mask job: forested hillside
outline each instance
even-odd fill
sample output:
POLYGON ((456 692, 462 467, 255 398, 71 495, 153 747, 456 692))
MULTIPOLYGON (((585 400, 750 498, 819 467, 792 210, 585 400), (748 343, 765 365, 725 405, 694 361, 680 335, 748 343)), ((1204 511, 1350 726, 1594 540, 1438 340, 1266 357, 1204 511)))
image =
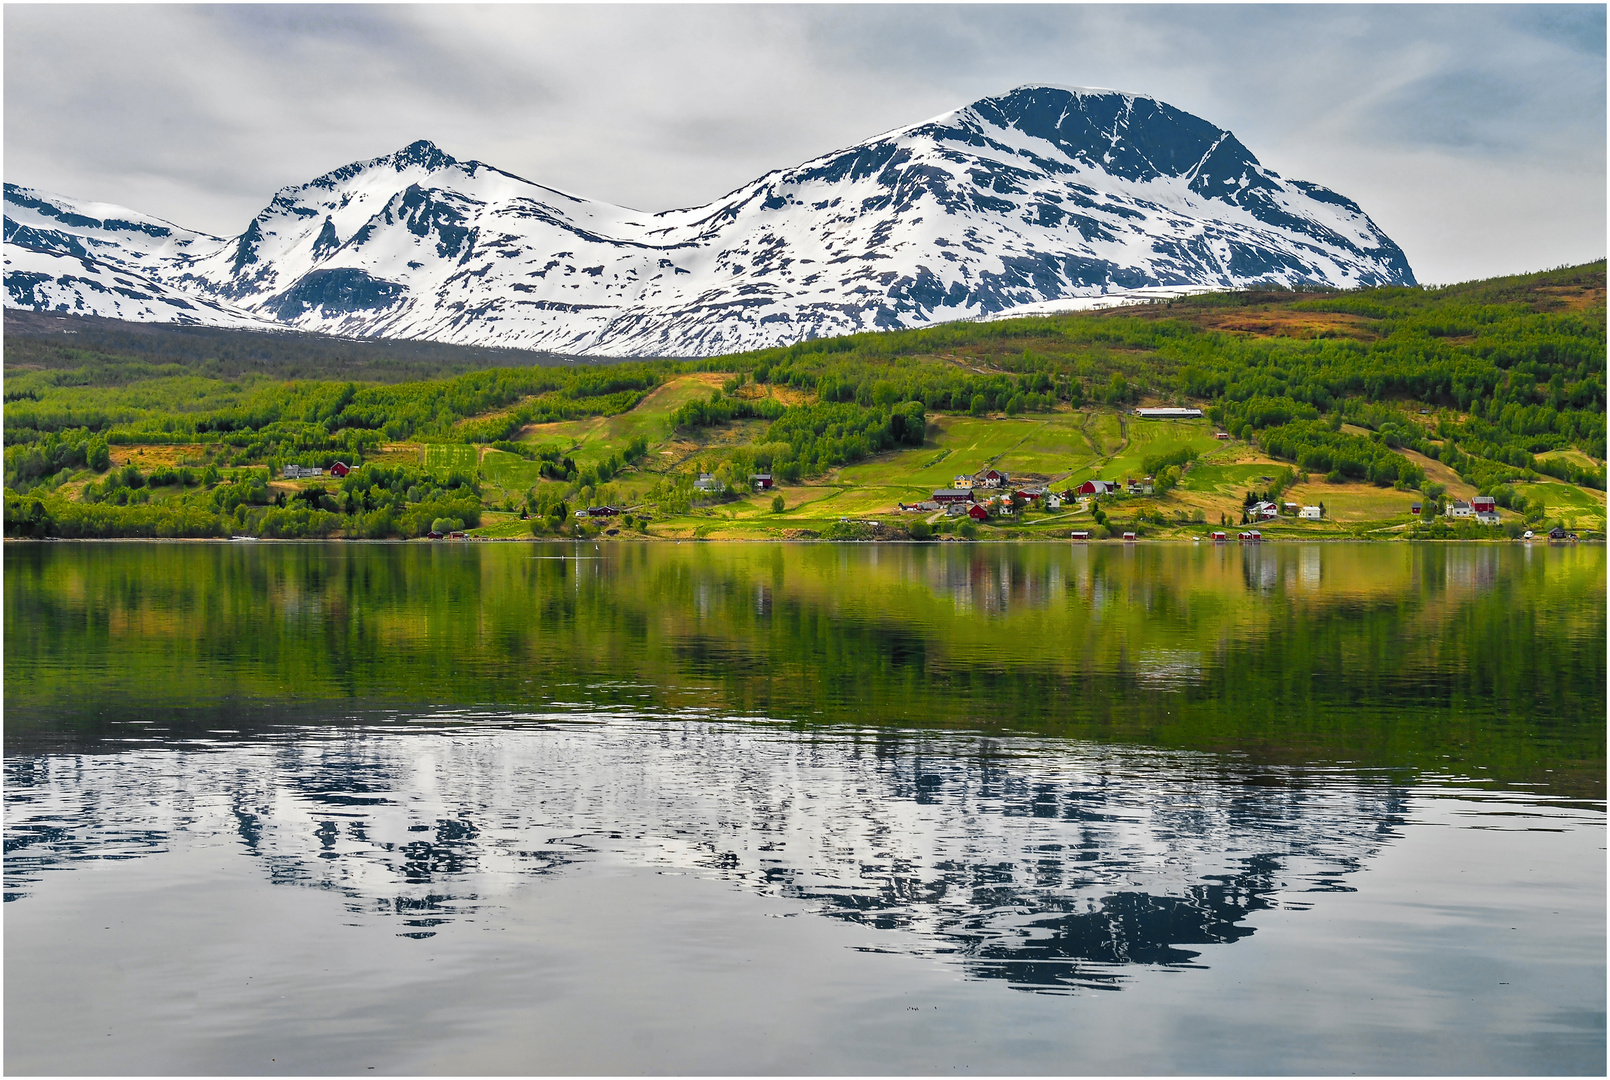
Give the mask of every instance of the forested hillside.
MULTIPOLYGON (((269 359, 246 363, 223 331, 210 355, 205 337, 185 341, 181 358, 135 347, 115 326, 72 346, 7 329, 4 435, 8 535, 418 535, 437 522, 484 520, 488 533, 589 532, 570 512, 595 500, 629 505, 638 533, 767 535, 881 513, 992 462, 1052 485, 1111 469, 1176 471, 1148 500, 1034 516, 1035 508, 987 526, 1005 535, 1036 535, 1034 527, 1107 521, 1117 512, 1154 527, 1233 516, 1246 497, 1292 487, 1373 508, 1368 492, 1493 494, 1516 522, 1542 523, 1567 502, 1602 528, 1606 427, 1605 263, 1436 289, 1386 288, 1349 292, 1250 290, 1095 312, 833 338, 702 361, 486 368, 444 378, 392 381, 380 345, 356 364, 338 343, 321 345, 340 379, 284 377, 307 368, 288 336, 269 359), (1168 428, 1134 422, 1134 405, 1197 405, 1228 438, 1215 441, 1205 422, 1168 428), (284 481, 284 465, 328 466, 338 461, 362 467, 344 480, 284 481), (747 477, 769 471, 783 491, 753 495, 747 477), (719 498, 692 485, 700 471, 718 476, 719 498)), ((487 358, 426 351, 395 364, 481 363, 487 358)), ((1377 499, 1382 521, 1402 510, 1377 499)), ((1395 535, 1423 532, 1406 519, 1395 535)))

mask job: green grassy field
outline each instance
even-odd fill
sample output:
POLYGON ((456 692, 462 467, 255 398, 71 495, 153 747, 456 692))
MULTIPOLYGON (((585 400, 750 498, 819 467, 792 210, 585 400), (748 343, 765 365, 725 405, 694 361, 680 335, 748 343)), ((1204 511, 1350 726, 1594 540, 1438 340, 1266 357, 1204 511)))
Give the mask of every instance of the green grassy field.
POLYGON ((1536 455, 1538 461, 1563 460, 1583 468, 1597 468, 1603 463, 1597 461, 1588 454, 1576 449, 1568 449, 1545 452, 1536 455))
POLYGON ((509 492, 523 491, 541 482, 541 463, 527 460, 515 454, 494 450, 487 450, 481 461, 480 468, 483 479, 509 492))
POLYGON ((1054 413, 1043 418, 1005 419, 942 416, 933 422, 929 443, 922 448, 893 453, 843 469, 838 478, 845 483, 911 491, 949 487, 957 474, 974 474, 988 467, 1000 468, 1015 476, 1036 475, 1076 483, 1091 477, 1116 478, 1140 475, 1143 459, 1188 446, 1205 455, 1222 447, 1205 421, 1129 421, 1127 442, 1119 415, 1106 411, 1093 413, 1054 413))
POLYGON ((1267 463, 1229 464, 1218 464, 1209 463, 1194 465, 1182 478, 1178 489, 1183 492, 1195 492, 1240 500, 1246 491, 1266 486, 1261 477, 1272 476, 1278 467, 1267 463))
POLYGON ((1529 499, 1542 498, 1546 506, 1547 520, 1559 519, 1566 528, 1580 531, 1589 529, 1603 531, 1606 523, 1606 507, 1603 493, 1552 481, 1518 486, 1517 490, 1524 493, 1529 499))
POLYGON ((1064 476, 1090 465, 1097 456, 1091 440, 1082 429, 1087 416, 1074 412, 1052 414, 1001 456, 998 466, 1013 474, 1032 474, 1055 478, 1064 476))
POLYGON ((424 467, 433 472, 444 475, 451 472, 461 472, 473 476, 477 473, 479 447, 466 444, 427 444, 424 449, 424 467))
POLYGON ((675 410, 689 401, 708 396, 719 387, 724 376, 699 373, 672 378, 651 392, 631 411, 613 416, 535 425, 524 430, 520 436, 521 441, 537 444, 556 444, 581 465, 594 464, 622 450, 636 438, 642 438, 652 446, 664 442, 671 434, 669 418, 675 410))
POLYGON ((1109 457, 1121 450, 1126 439, 1124 418, 1112 411, 1096 411, 1088 414, 1088 422, 1083 426, 1098 457, 1109 457))
POLYGON ((1131 418, 1127 420, 1128 443, 1122 450, 1102 465, 1102 478, 1119 479, 1144 476, 1143 460, 1187 448, 1193 449, 1201 456, 1222 449, 1223 444, 1213 438, 1211 425, 1206 420, 1139 420, 1131 418))
POLYGON ((1373 522, 1383 524, 1411 522, 1415 519, 1410 510, 1412 504, 1425 501, 1418 492, 1407 492, 1365 484, 1333 484, 1318 481, 1291 486, 1282 497, 1282 501, 1294 502, 1300 505, 1323 505, 1327 519, 1345 525, 1373 522))

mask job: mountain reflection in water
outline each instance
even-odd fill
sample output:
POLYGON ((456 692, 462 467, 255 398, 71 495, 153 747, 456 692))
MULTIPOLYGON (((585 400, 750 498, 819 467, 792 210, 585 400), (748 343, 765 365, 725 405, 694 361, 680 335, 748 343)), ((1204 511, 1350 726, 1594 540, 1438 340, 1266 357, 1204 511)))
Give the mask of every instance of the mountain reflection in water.
POLYGON ((449 922, 494 925, 510 891, 583 860, 607 859, 727 880, 746 888, 801 900, 813 911, 890 933, 878 950, 946 958, 971 974, 1034 990, 1121 987, 1125 965, 1193 965, 1201 945, 1232 942, 1253 933, 1248 914, 1273 907, 1305 909, 1304 893, 1347 889, 1349 876, 1398 835, 1408 794, 1400 785, 1353 771, 1262 767, 1202 754, 1117 748, 1063 740, 877 730, 816 729, 630 714, 536 716, 496 712, 394 718, 387 724, 135 748, 111 755, 19 755, 6 758, 6 899, 23 898, 42 875, 105 859, 137 858, 189 846, 221 846, 256 861, 272 883, 337 891, 355 920, 390 920, 401 935, 428 938, 449 922))

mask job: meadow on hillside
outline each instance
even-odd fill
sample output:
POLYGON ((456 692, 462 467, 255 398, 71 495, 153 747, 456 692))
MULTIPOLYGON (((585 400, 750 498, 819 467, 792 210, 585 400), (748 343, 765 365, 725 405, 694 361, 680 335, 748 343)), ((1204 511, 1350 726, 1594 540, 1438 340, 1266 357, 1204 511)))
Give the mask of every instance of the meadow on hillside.
MULTIPOLYGON (((1387 288, 1350 292, 1252 290, 1069 315, 981 322, 814 341, 706 360, 483 368, 444 378, 389 382, 276 377, 276 367, 123 349, 115 335, 11 350, 8 337, 4 421, 7 536, 217 536, 410 538, 446 525, 477 535, 896 538, 1103 535, 1202 536, 1205 528, 1239 524, 1253 501, 1325 507, 1318 522, 1282 515, 1260 526, 1268 536, 1500 537, 1555 526, 1602 537, 1605 526, 1605 263, 1436 289, 1387 288), (1012 489, 982 522, 914 506, 986 468, 1009 474, 1012 489), (1062 493, 1090 481, 1150 478, 1152 490, 1050 506, 1033 489, 1062 493), (1496 527, 1436 516, 1450 502, 1482 494, 1498 503, 1496 527), (1197 406, 1202 419, 1140 419, 1140 405, 1197 406), (347 477, 285 478, 286 465, 324 468, 353 466, 347 477), (608 504, 617 515, 577 519, 577 510, 608 504)), ((364 363, 393 373, 378 342, 364 363)), ((491 363, 445 352, 430 363, 491 363)))

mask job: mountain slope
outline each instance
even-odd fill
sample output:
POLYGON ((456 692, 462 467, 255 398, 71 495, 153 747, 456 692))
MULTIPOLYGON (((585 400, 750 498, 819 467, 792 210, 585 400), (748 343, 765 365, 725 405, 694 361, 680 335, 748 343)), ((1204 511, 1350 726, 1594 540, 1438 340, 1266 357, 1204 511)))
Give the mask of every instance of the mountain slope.
POLYGON ((238 237, 225 242, 132 214, 88 213, 65 201, 6 185, 6 241, 90 255, 246 317, 309 330, 608 355, 706 355, 817 337, 991 315, 1025 305, 1153 287, 1235 287, 1261 280, 1351 287, 1414 282, 1404 255, 1352 201, 1315 185, 1286 180, 1266 169, 1228 132, 1150 97, 1033 85, 757 179, 707 206, 649 214, 577 197, 447 153, 424 141, 279 192, 238 237))
POLYGON ((155 322, 251 329, 281 329, 276 324, 235 307, 201 296, 192 295, 138 272, 110 265, 92 257, 7 243, 4 252, 5 304, 7 308, 98 316, 134 322, 155 322))

